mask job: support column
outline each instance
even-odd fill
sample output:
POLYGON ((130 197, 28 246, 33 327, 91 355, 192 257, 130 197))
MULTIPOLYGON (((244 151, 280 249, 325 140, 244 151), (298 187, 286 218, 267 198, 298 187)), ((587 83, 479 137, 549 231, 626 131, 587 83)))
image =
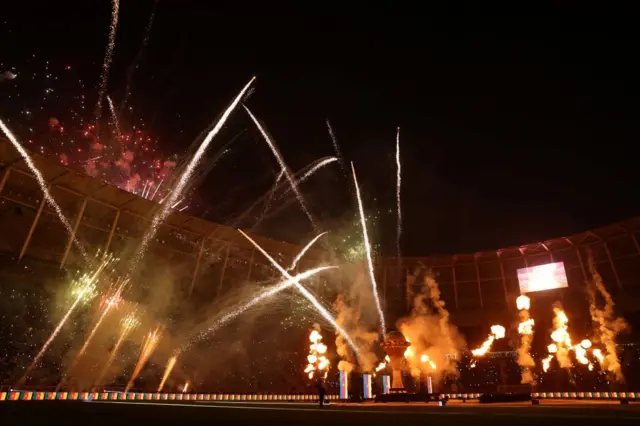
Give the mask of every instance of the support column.
MULTIPOLYGON (((24 254, 25 254, 31 239, 34 232, 43 210, 46 203, 46 199, 43 193, 42 198, 39 205, 36 215, 21 249, 19 256, 19 262, 23 258, 24 254)), ((50 190, 51 184, 47 185, 47 190, 50 190)))
POLYGON ((610 264, 616 280, 616 282, 619 288, 622 288, 621 282, 616 268, 611 255, 610 251, 606 242, 607 241, 603 241, 604 248, 609 262, 610 264))
POLYGON ((459 306, 458 302, 458 298, 457 285, 456 279, 455 260, 452 266, 452 268, 453 286, 454 292, 454 299, 456 310, 458 310, 458 306, 459 306))
POLYGON ((65 251, 62 257, 60 265, 61 269, 65 265, 66 261, 74 240, 75 240, 78 228, 83 216, 86 205, 88 201, 88 198, 85 198, 82 203, 73 226, 73 232, 69 236, 65 249, 65 251))
POLYGON ((476 272, 478 290, 479 294, 480 306, 482 308, 484 307, 482 293, 480 277, 478 264, 477 259, 474 259, 474 264, 476 272))
POLYGON ((509 306, 508 293, 506 282, 506 278, 504 270, 504 266, 499 254, 498 255, 500 268, 501 274, 502 284, 504 293, 505 301, 507 304, 507 306, 509 306))
POLYGON ((117 210, 116 214, 112 223, 112 225, 110 229, 107 241, 104 248, 104 253, 107 254, 110 248, 111 243, 118 223, 121 212, 121 210, 117 210))
POLYGON ((250 281, 251 277, 252 269, 254 260, 255 250, 256 250, 254 246, 252 249, 249 263, 247 277, 247 281, 250 281))
POLYGON ((202 256, 204 251, 205 242, 207 238, 203 237, 200 245, 198 254, 194 271, 192 277, 191 283, 189 291, 189 295, 191 295, 195 286, 198 274, 202 256))
POLYGON ((216 298, 218 298, 220 294, 224 279, 228 260, 230 251, 231 244, 229 243, 228 242, 227 247, 225 252, 225 256, 221 273, 219 281, 218 290, 217 288, 216 298))
POLYGON ((1 194, 9 177, 11 170, 9 167, 5 169, 5 172, 2 177, 0 181, 0 192, 1 194))
POLYGON ((580 251, 578 246, 575 246, 575 248, 578 259, 581 269, 583 273, 584 281, 585 286, 588 280, 588 277, 580 251))

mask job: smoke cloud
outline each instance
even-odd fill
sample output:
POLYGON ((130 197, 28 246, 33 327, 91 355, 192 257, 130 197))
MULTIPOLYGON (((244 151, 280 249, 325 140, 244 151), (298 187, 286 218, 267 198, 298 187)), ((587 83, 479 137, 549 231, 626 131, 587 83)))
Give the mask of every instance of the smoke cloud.
POLYGON ((407 360, 414 375, 419 371, 428 375, 432 375, 436 379, 440 379, 447 375, 457 376, 459 374, 456 364, 460 352, 466 345, 465 341, 454 325, 450 323, 450 316, 445 303, 441 298, 439 287, 431 271, 417 270, 410 279, 415 279, 416 284, 422 281, 423 285, 419 292, 413 296, 413 311, 406 317, 399 320, 397 324, 399 329, 411 344, 407 356, 407 360))
POLYGON ((628 329, 628 325, 624 319, 615 315, 615 304, 611 295, 607 290, 600 275, 597 271, 593 259, 589 260, 589 268, 592 275, 592 283, 588 286, 589 306, 589 310, 600 341, 605 346, 605 355, 602 363, 602 367, 613 375, 618 382, 624 382, 624 377, 621 368, 620 361, 617 354, 616 343, 616 336, 622 332, 628 329), (600 309, 597 302, 600 297, 604 302, 604 306, 600 309))

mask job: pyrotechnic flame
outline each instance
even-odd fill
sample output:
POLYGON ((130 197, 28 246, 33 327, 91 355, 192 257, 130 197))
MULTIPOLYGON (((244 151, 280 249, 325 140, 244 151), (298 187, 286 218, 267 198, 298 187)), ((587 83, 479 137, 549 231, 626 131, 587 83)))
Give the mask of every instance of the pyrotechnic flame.
POLYGON ((189 387, 190 383, 189 381, 186 381, 183 387, 182 392, 182 393, 186 393, 189 387))
POLYGON ((375 371, 378 372, 386 368, 387 364, 384 362, 380 362, 378 366, 376 367, 375 371))
POLYGON ((259 245, 245 233, 241 230, 237 230, 255 246, 270 262, 285 278, 293 281, 293 284, 300 293, 312 304, 325 320, 327 320, 345 339, 349 344, 355 353, 359 356, 359 350, 348 334, 336 322, 332 315, 324 307, 305 287, 300 284, 298 280, 293 277, 259 245))
POLYGON ((179 355, 173 355, 168 361, 162 379, 158 388, 158 392, 161 392, 164 386, 166 381, 170 375, 176 363, 178 356, 179 355))
POLYGON ((544 373, 545 372, 547 372, 550 366, 550 364, 555 355, 551 354, 542 360, 542 365, 544 373))
POLYGON ((143 237, 137 252, 133 257, 129 273, 133 272, 144 255, 150 242, 156 234, 159 226, 167 217, 171 212, 171 208, 182 195, 183 191, 189 182, 195 170, 205 153, 213 138, 217 135, 224 125, 232 112, 238 104, 255 79, 254 76, 244 87, 224 112, 213 128, 204 139, 180 176, 178 181, 161 207, 160 211, 155 215, 147 231, 143 237))
POLYGON ((525 295, 520 295, 516 300, 517 309, 520 310, 529 310, 530 308, 530 298, 525 295))
POLYGON ((76 238, 73 228, 60 207, 53 197, 51 195, 47 187, 47 183, 39 170, 35 165, 26 150, 25 150, 2 120, 0 120, 0 128, 4 133, 7 138, 17 150, 36 179, 46 201, 54 210, 59 219, 65 228, 72 241, 86 261, 88 259, 88 255, 83 247, 76 238))
POLYGON ((585 339, 583 340, 582 340, 580 344, 584 349, 588 349, 591 348, 592 344, 591 340, 585 339))
POLYGON ((309 339, 311 343, 309 350, 309 354, 307 357, 308 364, 304 370, 310 380, 317 371, 320 374, 324 373, 323 377, 326 378, 328 373, 329 362, 325 355, 327 351, 327 347, 322 342, 322 336, 317 329, 313 329, 309 335, 309 339))
POLYGON ((549 344, 547 348, 549 353, 557 353, 558 349, 557 345, 554 343, 550 344, 549 344))
POLYGON ((480 357, 485 355, 489 351, 495 340, 504 338, 506 331, 504 327, 500 325, 491 325, 491 333, 488 337, 479 348, 472 350, 473 356, 480 357))
POLYGON ((593 349, 592 353, 596 358, 598 362, 598 363, 602 364, 603 363, 605 358, 600 349, 596 348, 597 349, 593 349))
POLYGON ((521 335, 520 340, 520 345, 517 352, 518 354, 517 363, 522 367, 521 382, 523 384, 533 383, 534 379, 531 368, 535 366, 535 361, 530 353, 533 334, 534 320, 530 316, 529 312, 530 306, 530 298, 524 295, 520 295, 516 300, 516 304, 519 311, 520 322, 518 326, 518 333, 521 335))
POLYGON ((596 269, 593 259, 590 258, 589 267, 593 277, 593 284, 588 289, 590 304, 589 309, 593 322, 597 327, 599 334, 599 339, 604 345, 605 352, 603 361, 598 361, 605 370, 612 373, 618 382, 623 382, 624 378, 620 361, 618 357, 616 343, 616 338, 618 334, 627 329, 628 325, 624 319, 615 315, 614 307, 615 307, 614 301, 604 284, 601 277, 596 269), (596 303, 596 292, 600 294, 604 300, 604 306, 601 310, 596 303))
POLYGON ((381 305, 378 294, 372 258, 372 251, 368 235, 364 210, 359 187, 354 166, 352 162, 351 165, 354 181, 354 185, 356 190, 356 194, 363 233, 363 236, 366 253, 369 276, 372 288, 374 299, 381 323, 382 335, 384 336, 386 332, 386 324, 383 311, 381 305))
POLYGON ((569 368, 573 365, 571 359, 569 356, 569 352, 573 347, 567 326, 568 322, 568 318, 563 310, 559 306, 555 306, 554 309, 555 316, 553 321, 554 329, 551 334, 551 338, 556 345, 556 356, 561 368, 569 368))

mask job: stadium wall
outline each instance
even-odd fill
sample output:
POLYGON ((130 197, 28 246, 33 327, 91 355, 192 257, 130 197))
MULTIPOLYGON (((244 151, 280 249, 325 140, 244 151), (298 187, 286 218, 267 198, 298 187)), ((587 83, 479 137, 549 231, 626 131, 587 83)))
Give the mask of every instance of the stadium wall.
MULTIPOLYGON (((567 310, 584 317, 585 285, 590 278, 587 262, 590 255, 622 312, 629 316, 637 315, 640 298, 640 217, 578 234, 523 246, 459 255, 403 258, 400 264, 396 258, 377 259, 375 265, 379 289, 392 321, 410 310, 411 294, 417 290, 407 277, 420 267, 430 268, 435 274, 445 301, 455 323, 464 326, 480 326, 504 320, 513 315, 519 290, 516 269, 552 262, 564 261, 569 288, 544 292, 535 298, 547 300, 562 300, 567 310)), ((21 282, 41 279, 42 275, 55 275, 66 269, 82 265, 82 260, 68 234, 54 213, 45 203, 37 181, 10 142, 0 138, 0 274, 18 278, 21 282)), ((149 250, 172 264, 181 265, 181 285, 186 295, 207 300, 219 297, 238 280, 264 280, 280 276, 235 229, 174 211, 161 227, 149 250)), ((140 239, 158 207, 157 203, 132 194, 33 153, 31 158, 40 171, 51 193, 70 222, 76 237, 92 251, 99 249, 127 255, 140 239)), ((257 242, 283 264, 289 264, 300 249, 299 246, 252 235, 257 242)), ((328 257, 320 250, 312 248, 301 262, 300 269, 316 265, 328 257)), ((346 279, 332 271, 335 275, 324 279, 346 279)))

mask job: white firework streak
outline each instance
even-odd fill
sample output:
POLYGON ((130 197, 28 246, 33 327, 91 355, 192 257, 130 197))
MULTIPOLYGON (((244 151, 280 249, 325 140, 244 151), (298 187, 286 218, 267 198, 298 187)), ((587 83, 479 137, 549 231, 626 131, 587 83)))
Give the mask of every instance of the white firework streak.
POLYGON ((223 127, 227 120, 255 79, 253 76, 250 81, 246 84, 222 115, 211 131, 207 135, 179 178, 175 186, 163 202, 160 210, 152 219, 151 225, 143 237, 138 251, 133 257, 130 269, 131 274, 145 253, 149 243, 156 233, 159 226, 171 212, 183 190, 187 185, 200 161, 204 155, 210 143, 223 127))
MULTIPOLYGON (((334 162, 338 161, 338 157, 329 157, 320 160, 296 182, 298 185, 306 181, 310 177, 318 170, 323 167, 334 162)), ((284 196, 292 190, 289 188, 281 195, 284 196)))
POLYGON ((69 234, 74 244, 78 249, 86 261, 89 257, 83 246, 79 242, 75 236, 73 228, 58 204, 47 189, 47 183, 27 152, 18 141, 15 136, 1 119, 0 121, 0 128, 19 153, 36 179, 47 203, 53 208, 61 222, 69 234))
POLYGON ((401 255, 400 245, 400 241, 402 229, 402 221, 401 198, 401 172, 400 149, 400 129, 398 126, 397 130, 396 145, 396 151, 397 183, 396 190, 397 212, 397 231, 396 242, 397 254, 399 260, 401 255))
POLYGON ((351 347, 356 355, 360 355, 359 350, 351 338, 346 332, 345 330, 340 327, 332 316, 320 302, 303 286, 295 279, 262 248, 257 243, 241 230, 237 230, 253 244, 255 248, 259 250, 286 279, 293 280, 293 284, 300 293, 312 304, 325 320, 331 324, 345 339, 351 347))
POLYGON ((378 294, 377 287, 372 259, 372 252, 369 240, 361 196, 353 163, 351 163, 359 210, 362 228, 363 230, 363 236, 367 258, 368 269, 374 298, 381 322, 382 333, 383 337, 386 333, 386 323, 378 294))
POLYGON ((106 90, 110 67, 112 60, 115 43, 120 3, 119 0, 112 0, 112 18, 110 26, 109 37, 100 79, 100 83, 96 108, 96 118, 99 119, 102 111, 102 103, 106 90))
POLYGON ((328 132, 332 141, 332 144, 337 157, 339 158, 340 164, 344 175, 347 176, 347 172, 345 167, 344 164, 344 159, 338 144, 337 139, 334 133, 331 125, 329 120, 327 119, 326 118, 326 123, 328 130, 328 132))
POLYGON ((288 269, 290 271, 294 269, 299 261, 309 249, 319 238, 328 233, 328 231, 320 234, 319 234, 315 237, 304 247, 303 248, 294 259, 291 265, 288 269))
POLYGON ((310 221, 315 230, 317 227, 315 222, 308 209, 301 194, 282 157, 275 145, 263 127, 246 105, 242 105, 245 109, 259 130, 275 157, 283 171, 285 176, 289 182, 299 202, 302 209, 310 221))

